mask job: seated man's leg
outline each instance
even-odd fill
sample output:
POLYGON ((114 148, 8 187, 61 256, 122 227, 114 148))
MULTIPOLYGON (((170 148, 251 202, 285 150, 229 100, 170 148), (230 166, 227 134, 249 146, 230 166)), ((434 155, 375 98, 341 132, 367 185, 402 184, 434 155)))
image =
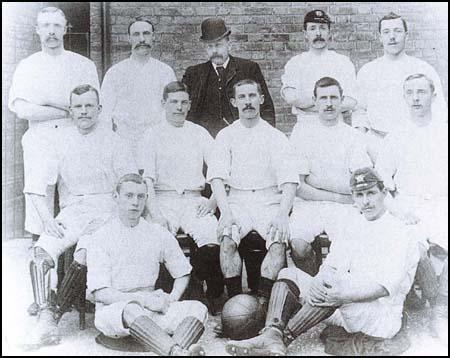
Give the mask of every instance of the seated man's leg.
POLYGON ((64 276, 64 278, 57 292, 55 316, 58 322, 62 316, 70 307, 83 291, 85 291, 86 285, 87 268, 86 265, 86 249, 77 249, 74 255, 74 259, 68 269, 64 276))
POLYGON ((269 247, 266 255, 262 263, 261 268, 261 275, 260 282, 258 290, 258 295, 261 299, 261 303, 266 304, 269 300, 271 296, 271 291, 280 270, 286 267, 286 247, 284 243, 274 242, 269 247))
POLYGON ((32 348, 36 348, 42 345, 47 345, 58 344, 60 339, 56 321, 53 317, 53 313, 50 308, 50 300, 51 274, 50 269, 55 267, 54 261, 46 251, 40 247, 35 247, 30 265, 30 273, 34 299, 39 311, 38 323, 34 328, 29 340, 26 345, 32 348))
POLYGON ((200 338, 204 331, 204 327, 207 317, 207 308, 199 302, 195 301, 182 301, 171 304, 166 314, 155 313, 144 309, 137 303, 118 303, 100 308, 100 312, 98 320, 96 316, 96 326, 106 335, 119 337, 128 333, 141 343, 157 354, 162 355, 204 355, 203 348, 195 344, 200 338))
POLYGON ((439 287, 437 296, 435 304, 432 309, 431 322, 431 326, 433 335, 440 338, 443 342, 448 343, 448 259, 447 257, 444 267, 443 271, 440 276, 439 281, 439 287))
POLYGON ((311 245, 317 235, 321 234, 324 230, 323 219, 320 210, 321 203, 301 201, 296 201, 290 218, 291 240, 290 239, 291 256, 296 266, 303 271, 311 275, 313 275, 317 273, 315 254, 311 245))
POLYGON ((202 217, 197 217, 196 212, 196 208, 200 201, 198 200, 191 200, 191 205, 185 206, 185 211, 180 221, 182 230, 193 238, 199 248, 193 255, 191 259, 191 263, 193 267, 194 274, 201 280, 205 280, 207 285, 207 289, 206 293, 208 300, 213 300, 221 296, 224 291, 224 281, 220 263, 220 248, 219 241, 217 237, 217 220, 215 216, 209 215, 202 217))
MULTIPOLYGON (((204 305, 197 301, 184 301, 182 302, 176 302, 172 304, 172 309, 168 309, 174 312, 168 312, 168 315, 175 315, 178 317, 184 317, 181 322, 176 327, 173 333, 172 338, 181 348, 189 350, 192 355, 206 355, 202 347, 196 344, 204 332, 207 318, 207 309, 204 305)), ((172 320, 169 316, 168 320, 172 320)))
POLYGON ((181 349, 167 332, 166 332, 159 326, 147 315, 145 310, 138 303, 129 303, 124 307, 122 315, 123 327, 129 330, 130 335, 140 343, 152 350, 155 353, 159 355, 172 355, 176 351, 181 349))
POLYGON ((294 338, 328 317, 333 313, 335 309, 313 307, 306 303, 302 306, 300 303, 301 297, 301 287, 307 290, 312 277, 298 269, 292 268, 280 270, 279 277, 273 287, 266 319, 265 328, 259 336, 247 340, 239 341, 230 341, 227 345, 227 351, 232 354, 255 355, 285 355, 286 351, 286 345, 290 344, 294 338))
POLYGON ((242 267, 242 262, 237 249, 238 245, 231 237, 227 235, 223 235, 221 240, 220 251, 220 264, 228 294, 229 298, 242 293, 242 281, 241 277, 242 267))
POLYGON ((237 201, 230 203, 231 210, 241 229, 239 232, 233 232, 231 228, 220 234, 219 238, 220 242, 220 264, 224 278, 225 284, 227 288, 228 298, 229 298, 242 293, 242 280, 241 276, 242 272, 242 261, 238 251, 238 247, 242 238, 246 236, 252 229, 251 222, 244 203, 237 201))

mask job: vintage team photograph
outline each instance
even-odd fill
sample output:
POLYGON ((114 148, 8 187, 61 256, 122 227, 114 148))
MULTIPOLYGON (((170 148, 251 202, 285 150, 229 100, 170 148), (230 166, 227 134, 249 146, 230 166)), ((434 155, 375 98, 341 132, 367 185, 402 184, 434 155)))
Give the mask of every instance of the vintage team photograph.
POLYGON ((448 356, 448 2, 2 2, 2 355, 49 356, 374 356, 448 356))

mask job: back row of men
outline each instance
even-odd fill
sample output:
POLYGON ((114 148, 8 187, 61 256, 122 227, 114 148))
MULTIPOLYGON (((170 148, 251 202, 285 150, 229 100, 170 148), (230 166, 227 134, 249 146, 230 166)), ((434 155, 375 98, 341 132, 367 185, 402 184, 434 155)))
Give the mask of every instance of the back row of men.
MULTIPOLYGON (((434 69, 422 60, 406 55, 405 50, 407 27, 404 19, 392 13, 382 18, 379 23, 379 31, 384 50, 383 56, 363 66, 356 77, 355 69, 348 57, 329 50, 331 21, 328 15, 320 10, 308 12, 304 19, 304 31, 310 50, 294 57, 286 64, 282 82, 281 95, 298 116, 297 123, 307 122, 307 118, 317 118, 317 110, 313 101, 313 89, 316 81, 325 76, 337 79, 345 92, 341 111, 344 115, 353 111, 352 125, 367 132, 366 139, 371 157, 375 159, 380 141, 387 133, 406 127, 408 112, 403 100, 402 85, 407 76, 418 73, 424 74, 433 81, 437 95, 432 108, 437 120, 447 121, 447 112, 441 82, 434 69)), ((68 108, 70 91, 80 84, 88 84, 100 89, 96 67, 92 61, 64 49, 63 42, 67 21, 62 11, 55 8, 45 8, 37 16, 37 32, 40 37, 42 50, 21 61, 15 72, 9 97, 9 108, 21 118, 28 120, 29 128, 22 140, 24 152, 25 182, 33 175, 34 166, 40 166, 40 158, 45 158, 47 149, 61 128, 71 124, 68 108)), ((147 18, 137 18, 130 22, 128 30, 132 53, 130 57, 111 67, 106 74, 100 92, 103 109, 102 121, 106 123, 112 122, 115 129, 135 152, 137 143, 147 128, 161 121, 162 115, 161 98, 164 87, 170 82, 176 80, 174 72, 169 66, 155 59, 151 55, 154 32, 154 25, 147 18)), ((222 19, 210 18, 201 23, 202 34, 201 39, 210 61, 187 68, 182 81, 187 85, 192 102, 187 119, 205 127, 213 137, 223 128, 238 118, 237 109, 231 105, 230 98, 234 84, 243 79, 253 79, 260 85, 265 99, 261 109, 261 117, 275 127, 275 112, 271 96, 258 64, 252 61, 228 55, 231 47, 230 33, 222 19)), ((34 234, 40 234, 42 228, 31 203, 26 197, 26 230, 34 234)))
MULTIPOLYGON (((370 128, 365 136, 342 122, 341 114, 357 108, 357 95, 349 96, 354 70, 349 60, 339 63, 344 57, 326 49, 329 38, 329 17, 321 11, 309 12, 305 18, 305 29, 311 45, 309 53, 293 58, 286 66, 282 94, 298 113, 299 118, 290 139, 267 122, 274 124, 274 108, 258 64, 228 56, 230 32, 221 19, 207 19, 202 24, 202 34, 211 62, 187 69, 183 84, 176 81, 172 69, 150 56, 153 25, 144 19, 133 21, 129 28, 133 56, 110 69, 106 75, 100 94, 95 66, 88 60, 63 49, 62 42, 66 21, 61 10, 47 7, 38 14, 38 28, 43 50, 23 61, 15 72, 9 103, 18 116, 29 120, 31 126, 23 138, 27 211, 27 230, 40 236, 35 249, 31 270, 36 302, 45 313, 45 276, 65 249, 78 242, 76 264, 86 264, 83 248, 89 246, 88 240, 79 241, 102 226, 113 213, 111 192, 121 176, 143 170, 151 200, 146 201, 148 216, 176 233, 180 228, 192 236, 200 249, 193 268, 208 283, 207 295, 213 300, 222 295, 224 283, 230 297, 241 292, 241 263, 237 249, 241 239, 254 229, 265 239, 268 252, 262 266, 258 295, 266 305, 279 272, 285 265, 286 242, 300 259, 307 257, 313 237, 325 230, 331 238, 340 238, 342 226, 339 216, 348 211, 353 201, 348 183, 351 173, 359 168, 372 167, 379 151, 376 166, 386 186, 396 197, 389 210, 410 221, 421 220, 426 231, 422 247, 426 250, 430 239, 447 250, 447 231, 442 227, 448 210, 447 169, 445 119, 438 118, 446 111, 439 79, 430 66, 403 53, 407 25, 400 17, 390 15, 379 22, 386 55, 361 69, 362 79, 368 116, 361 112, 353 120, 370 128), (48 207, 48 188, 58 183, 62 211, 55 220, 48 207), (211 184, 214 195, 208 199, 200 197, 206 181, 202 171, 204 161, 208 166, 207 181, 211 184), (103 124, 112 121, 120 138, 106 125, 98 124, 101 111, 103 124), (408 113, 396 113, 402 102, 408 104, 408 113), (217 205, 221 214, 219 224, 212 214, 217 205), (201 124, 217 135, 215 142, 206 129, 192 122, 201 124), (391 70, 384 89, 379 84, 391 70), (315 70, 321 75, 305 83, 315 70), (299 201, 288 218, 296 195, 299 201), (377 143, 389 132, 382 147, 377 143), (390 92, 393 88, 399 89, 400 95, 390 92), (402 120, 399 131, 394 127, 402 120), (387 112, 376 115, 381 108, 387 112)), ((129 262, 114 262, 114 283, 91 275, 91 288, 95 291, 111 285, 120 290, 133 289, 130 277, 139 288, 140 278, 154 276, 155 266, 143 266, 140 275, 129 275, 129 262)), ((97 315, 108 325, 117 312, 124 312, 124 306, 97 315)), ((380 214, 369 202, 361 208, 367 217, 380 214)), ((176 278, 187 269, 173 266, 171 272, 176 278)), ((145 198, 130 193, 129 201, 139 203, 145 198)), ((137 222, 142 211, 131 205, 129 212, 137 213, 137 222)), ((137 232, 123 232, 124 236, 139 236, 137 232)), ((63 283, 61 290, 71 288, 63 283)))

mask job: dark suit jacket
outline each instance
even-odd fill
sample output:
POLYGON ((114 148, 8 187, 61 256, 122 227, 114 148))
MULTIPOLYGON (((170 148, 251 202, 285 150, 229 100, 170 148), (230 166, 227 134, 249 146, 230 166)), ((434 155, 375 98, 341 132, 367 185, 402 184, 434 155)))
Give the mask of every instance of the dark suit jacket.
MULTIPOLYGON (((229 123, 239 118, 237 109, 232 106, 229 99, 232 94, 234 84, 243 79, 250 79, 254 80, 260 84, 265 99, 260 109, 261 117, 275 127, 275 112, 273 102, 261 71, 259 65, 255 62, 246 59, 230 56, 230 60, 227 66, 226 90, 228 97, 229 112, 233 114, 233 118, 226 118, 229 123)), ((205 118, 205 114, 201 112, 201 106, 206 95, 207 79, 211 70, 214 71, 211 61, 210 61, 193 66, 188 67, 182 79, 183 83, 187 85, 191 100, 191 108, 188 114, 187 119, 204 126, 214 137, 218 131, 227 125, 223 122, 217 123, 209 123, 218 119, 205 118)))

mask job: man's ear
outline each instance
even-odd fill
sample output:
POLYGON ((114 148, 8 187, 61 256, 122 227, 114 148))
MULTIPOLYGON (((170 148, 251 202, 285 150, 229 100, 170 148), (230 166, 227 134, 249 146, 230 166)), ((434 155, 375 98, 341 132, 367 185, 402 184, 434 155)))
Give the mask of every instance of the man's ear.
POLYGON ((117 191, 115 189, 112 194, 113 200, 116 201, 118 200, 119 195, 117 191))
POLYGON ((236 101, 234 97, 232 97, 231 96, 230 101, 233 107, 237 108, 236 101))
POLYGON ((103 108, 102 105, 99 104, 98 107, 98 113, 100 114, 101 113, 103 108))
POLYGON ((161 103, 163 107, 166 103, 166 100, 164 99, 163 100, 162 98, 161 103))
POLYGON ((262 105, 264 103, 265 99, 264 95, 262 93, 260 96, 260 104, 262 105))

